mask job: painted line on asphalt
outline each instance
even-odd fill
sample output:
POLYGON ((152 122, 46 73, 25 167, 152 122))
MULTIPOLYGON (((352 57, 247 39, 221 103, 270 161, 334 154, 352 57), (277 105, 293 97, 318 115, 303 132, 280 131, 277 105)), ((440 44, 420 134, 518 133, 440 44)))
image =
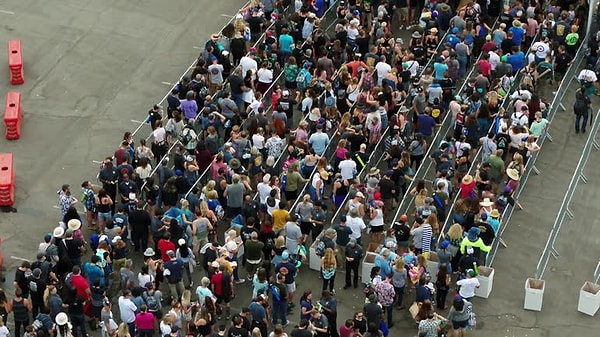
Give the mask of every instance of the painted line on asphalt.
POLYGON ((11 15, 14 15, 15 13, 11 11, 4 10, 0 10, 0 13, 11 15))

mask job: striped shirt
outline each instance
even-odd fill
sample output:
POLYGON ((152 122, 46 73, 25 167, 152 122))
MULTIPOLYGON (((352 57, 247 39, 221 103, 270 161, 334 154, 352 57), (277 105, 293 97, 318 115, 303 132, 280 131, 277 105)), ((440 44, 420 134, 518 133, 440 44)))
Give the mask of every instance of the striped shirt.
POLYGON ((432 233, 432 228, 430 224, 424 223, 422 226, 423 229, 422 234, 422 251, 423 253, 428 252, 431 250, 431 244, 433 232, 432 233))

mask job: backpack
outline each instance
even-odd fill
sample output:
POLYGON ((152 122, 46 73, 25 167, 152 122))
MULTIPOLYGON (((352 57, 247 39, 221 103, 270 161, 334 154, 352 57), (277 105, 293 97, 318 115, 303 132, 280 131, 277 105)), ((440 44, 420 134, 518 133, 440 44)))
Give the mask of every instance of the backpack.
POLYGON ((335 105, 335 97, 330 93, 326 91, 322 94, 323 99, 322 102, 322 104, 327 108, 336 106, 335 105))
POLYGON ((325 244, 323 241, 319 241, 315 250, 316 255, 320 257, 324 256, 325 250, 325 244))
POLYGON ((299 89, 306 89, 310 80, 310 75, 308 71, 304 68, 298 73, 298 74, 296 78, 296 82, 299 89))
POLYGON ((180 134, 177 135, 177 138, 180 143, 185 146, 186 145, 190 142, 192 137, 190 128, 186 127, 184 127, 180 134), (187 133, 186 131, 187 129, 187 133))
POLYGON ((63 299, 64 303, 70 304, 71 303, 76 299, 77 295, 77 290, 72 283, 73 273, 71 272, 66 275, 64 280, 64 284, 61 289, 61 292, 60 297, 63 299))
POLYGON ((154 296, 154 294, 150 295, 147 291, 145 293, 144 291, 145 297, 145 301, 149 311, 152 312, 157 312, 160 310, 160 306, 158 302, 154 296))

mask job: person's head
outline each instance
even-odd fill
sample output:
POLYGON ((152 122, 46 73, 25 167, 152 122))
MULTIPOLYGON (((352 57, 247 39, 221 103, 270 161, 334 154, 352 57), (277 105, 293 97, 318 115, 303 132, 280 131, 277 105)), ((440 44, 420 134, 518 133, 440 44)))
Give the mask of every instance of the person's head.
POLYGON ((454 298, 453 305, 454 309, 459 312, 462 312, 464 308, 464 303, 465 305, 463 298, 460 296, 456 296, 458 297, 454 298))

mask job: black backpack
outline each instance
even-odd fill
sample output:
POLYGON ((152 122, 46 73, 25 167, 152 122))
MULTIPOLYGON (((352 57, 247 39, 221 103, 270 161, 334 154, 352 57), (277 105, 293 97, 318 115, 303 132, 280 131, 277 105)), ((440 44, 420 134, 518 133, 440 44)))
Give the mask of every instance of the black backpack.
POLYGON ((73 284, 72 281, 73 275, 72 271, 65 276, 62 287, 60 292, 60 296, 63 300, 64 303, 69 304, 73 303, 76 299, 77 295, 77 290, 73 284))

